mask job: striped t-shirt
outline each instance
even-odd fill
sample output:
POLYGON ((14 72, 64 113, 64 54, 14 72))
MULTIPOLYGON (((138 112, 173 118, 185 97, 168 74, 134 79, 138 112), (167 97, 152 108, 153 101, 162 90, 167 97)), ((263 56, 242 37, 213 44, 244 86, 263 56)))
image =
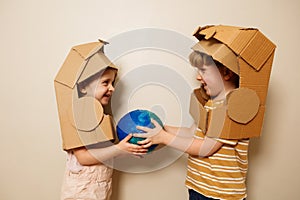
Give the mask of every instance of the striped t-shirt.
MULTIPOLYGON (((188 159, 188 165, 186 182, 186 186, 191 189, 207 197, 218 199, 224 199, 229 200, 242 199, 246 198, 246 175, 248 167, 248 149, 249 139, 239 140, 231 140, 215 139, 223 143, 224 143, 220 149, 212 155, 204 158, 190 155, 188 159)), ((203 139, 204 135, 201 130, 197 129, 195 136, 196 138, 203 139)))

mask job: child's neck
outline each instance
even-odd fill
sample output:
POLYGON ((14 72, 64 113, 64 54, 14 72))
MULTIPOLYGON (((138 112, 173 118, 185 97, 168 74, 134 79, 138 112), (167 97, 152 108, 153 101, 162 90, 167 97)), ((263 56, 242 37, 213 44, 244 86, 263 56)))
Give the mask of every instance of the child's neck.
POLYGON ((221 93, 216 96, 211 98, 212 100, 212 101, 216 102, 217 101, 222 101, 226 99, 226 97, 227 93, 224 91, 221 92, 221 93))
POLYGON ((221 93, 211 99, 214 101, 221 101, 225 100, 227 95, 236 88, 233 84, 224 84, 224 89, 221 93))

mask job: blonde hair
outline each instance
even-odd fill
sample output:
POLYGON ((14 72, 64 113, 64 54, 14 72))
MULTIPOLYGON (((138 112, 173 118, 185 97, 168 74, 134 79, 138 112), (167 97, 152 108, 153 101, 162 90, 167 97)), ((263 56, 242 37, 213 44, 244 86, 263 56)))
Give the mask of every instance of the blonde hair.
POLYGON ((233 72, 228 68, 221 63, 213 59, 212 57, 205 53, 197 51, 193 51, 189 56, 189 60, 192 66, 196 67, 200 67, 204 65, 211 65, 215 64, 218 68, 221 74, 222 75, 226 74, 226 70, 228 73, 228 71, 232 72, 233 76, 232 74, 231 81, 236 85, 234 86, 239 87, 239 76, 233 72))
POLYGON ((210 65, 214 63, 214 61, 212 57, 204 53, 197 51, 193 51, 189 56, 189 60, 192 66, 197 67, 204 65, 210 65))

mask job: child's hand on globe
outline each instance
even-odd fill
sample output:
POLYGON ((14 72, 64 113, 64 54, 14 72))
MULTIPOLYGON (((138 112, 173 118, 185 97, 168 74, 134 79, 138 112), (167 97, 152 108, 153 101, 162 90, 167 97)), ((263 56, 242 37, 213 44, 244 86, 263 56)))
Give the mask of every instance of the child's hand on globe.
POLYGON ((147 149, 148 147, 146 148, 142 146, 135 144, 129 143, 129 141, 132 137, 132 134, 129 134, 122 140, 117 144, 117 147, 125 153, 123 154, 132 154, 138 156, 140 156, 146 154, 148 150, 147 149))
POLYGON ((138 144, 142 145, 145 148, 147 148, 154 144, 158 144, 163 143, 163 137, 164 135, 162 126, 155 120, 153 119, 151 119, 151 121, 154 126, 153 128, 146 127, 142 126, 137 126, 136 128, 139 130, 143 131, 144 133, 141 134, 137 133, 133 133, 133 136, 136 137, 142 138, 146 138, 145 140, 139 141, 138 140, 138 144))

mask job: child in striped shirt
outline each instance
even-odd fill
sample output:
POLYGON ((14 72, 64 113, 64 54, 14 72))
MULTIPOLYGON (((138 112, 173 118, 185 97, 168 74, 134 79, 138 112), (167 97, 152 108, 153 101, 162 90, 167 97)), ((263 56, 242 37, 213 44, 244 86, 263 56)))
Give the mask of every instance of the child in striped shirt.
MULTIPOLYGON (((232 140, 209 137, 205 135, 205 130, 201 130, 195 125, 189 128, 165 126, 162 128, 157 122, 153 120, 155 128, 137 127, 147 134, 134 134, 135 137, 143 137, 147 139, 139 142, 145 149, 153 144, 162 144, 170 146, 189 154, 187 172, 186 185, 189 191, 189 200, 222 199, 242 199, 246 198, 246 186, 245 184, 248 165, 247 157, 248 151, 248 145, 249 139, 232 140)), ((230 92, 239 87, 239 76, 210 56, 202 52, 194 50, 190 55, 190 63, 197 69, 198 73, 196 78, 201 84, 201 89, 195 90, 195 95, 206 96, 209 98, 202 103, 205 109, 213 109, 219 106, 224 106, 226 102, 226 97, 230 92)))

